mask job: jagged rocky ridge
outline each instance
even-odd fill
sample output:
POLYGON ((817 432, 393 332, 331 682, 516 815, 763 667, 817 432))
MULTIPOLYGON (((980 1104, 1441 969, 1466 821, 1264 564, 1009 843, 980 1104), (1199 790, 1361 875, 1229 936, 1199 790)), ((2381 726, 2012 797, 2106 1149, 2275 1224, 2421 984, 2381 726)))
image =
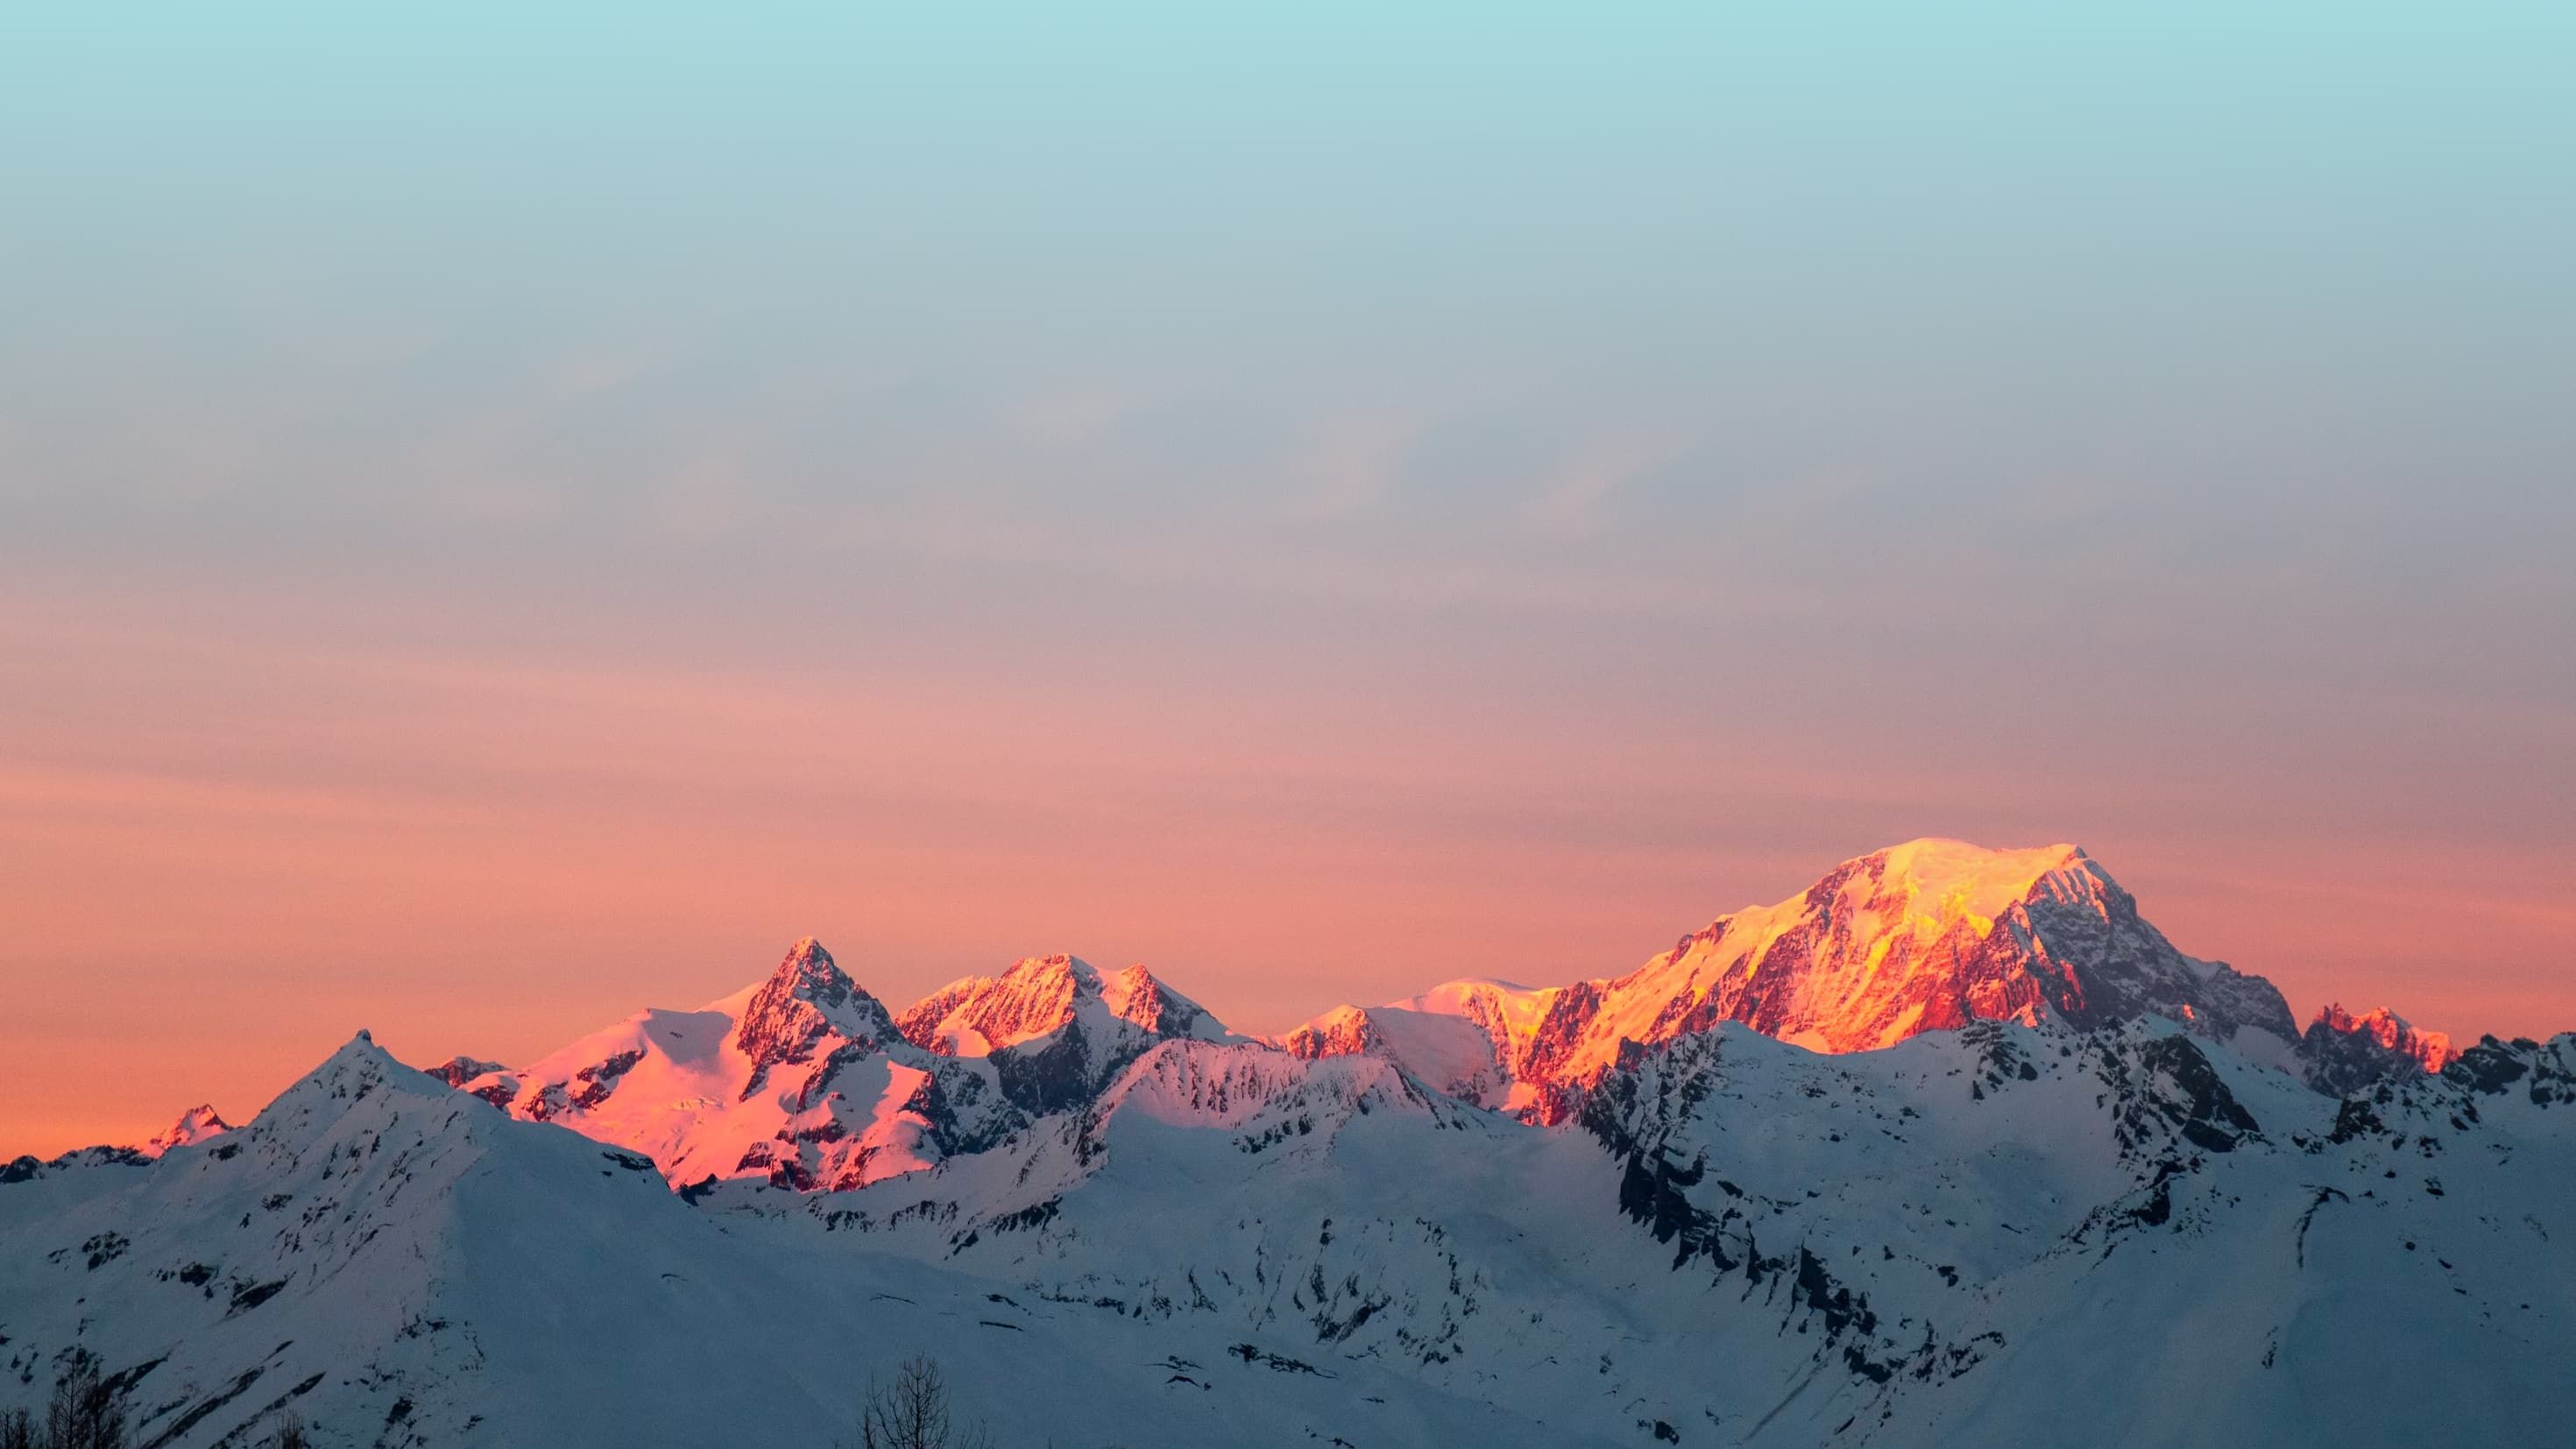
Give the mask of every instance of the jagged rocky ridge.
POLYGON ((1304 1057, 1376 1050, 1405 1059, 1458 1095, 1544 1123, 1563 1120, 1629 1042, 1656 1044, 1731 1021, 1824 1052, 1865 1050, 1980 1020, 2058 1021, 2081 1029, 2158 1014, 2263 1061, 2291 1066, 2299 1036, 2285 1001, 2268 981, 2183 954, 2138 913, 2135 900, 2076 846, 1993 852, 1950 840, 1918 840, 1846 862, 1795 898, 1722 916, 1624 976, 1533 990, 1487 980, 1461 980, 1380 1008, 1340 1008, 1283 1036, 1282 1045, 1304 1057))
POLYGON ((456 1058, 431 1073, 523 1120, 551 1122, 648 1155, 683 1186, 749 1176, 800 1190, 843 1190, 988 1147, 1040 1116, 1090 1101, 1152 1043, 1174 1036, 1225 1037, 1213 1017, 1136 966, 1109 979, 1072 956, 1030 958, 995 977, 956 981, 896 1017, 810 938, 800 941, 765 980, 695 1011, 648 1010, 517 1070, 456 1058))
MULTIPOLYGON (((2482 1042, 2428 1073, 2421 1055, 2340 1097, 2308 1085, 2309 1058, 2211 1025, 2251 992, 2208 968, 2227 995, 2178 1019, 2017 1008, 1848 1054, 1817 1055, 1729 1019, 1633 1038, 1515 1106, 1492 1043, 1532 1029, 1531 992, 1472 982, 1316 1025, 1331 1052, 1229 1038, 1195 1007, 1055 958, 962 984, 891 1014, 806 942, 764 983, 697 1013, 649 1013, 518 1073, 467 1075, 468 1094, 357 1041, 246 1127, 143 1166, 65 1161, 0 1192, 0 1403, 37 1397, 69 1355, 95 1352, 160 1444, 250 1442, 273 1405, 294 1407, 332 1443, 815 1442, 845 1432, 856 1385, 911 1351, 938 1352, 978 1404, 1046 1406, 1003 1441, 1210 1443, 1536 1444, 2258 1441, 2347 1447, 2451 1434, 2506 1438, 2576 1409, 2558 1371, 2574 1352, 2576 1040, 2482 1042), (567 1134, 771 1132, 818 1112, 861 1131, 798 1142, 797 1170, 696 1171, 727 1154, 702 1145, 660 1192, 654 1151, 567 1134), (1033 1045, 1058 1061, 1044 1098, 1014 1098, 995 1059, 1033 1045), (982 1137, 922 1107, 977 1081, 982 1137), (827 1187, 871 1132, 877 1149, 842 1192, 827 1187)), ((1805 949, 1822 973, 1803 1000, 1879 1000, 1840 989, 1838 951, 1909 962, 1959 927, 1938 908, 1892 934, 1882 905, 1930 869, 1895 859, 1855 899, 1848 876, 1805 949)), ((2105 958, 2042 914, 2030 946, 2100 1001, 2105 958)), ((2016 918, 1951 883, 1940 898, 2003 929, 2016 918)), ((2332 1037, 2391 1052, 2378 1027, 2334 1027, 2332 1037)))
POLYGON ((102 1145, 75 1149, 46 1162, 26 1155, 0 1165, 0 1184, 32 1180, 52 1172, 91 1166, 146 1166, 172 1149, 205 1141, 232 1130, 211 1105, 203 1104, 183 1112, 174 1124, 139 1147, 102 1145))
POLYGON ((2339 1096, 2368 1089, 2383 1078, 2405 1078, 2417 1072, 2439 1072, 2458 1056, 2446 1034, 2418 1029, 2382 1006, 2357 1017, 2335 1003, 2322 1008, 2298 1042, 2299 1073, 2320 1091, 2339 1096))

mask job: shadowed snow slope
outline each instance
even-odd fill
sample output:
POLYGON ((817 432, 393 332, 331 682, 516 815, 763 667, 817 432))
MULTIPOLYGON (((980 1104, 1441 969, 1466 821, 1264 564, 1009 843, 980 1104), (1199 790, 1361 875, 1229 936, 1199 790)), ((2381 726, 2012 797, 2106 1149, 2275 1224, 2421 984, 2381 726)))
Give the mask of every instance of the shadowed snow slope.
POLYGON ((698 1011, 649 1011, 515 1071, 468 1059, 414 1071, 359 1037, 238 1130, 191 1113, 161 1152, 98 1148, 0 1170, 0 1407, 36 1401, 85 1358, 121 1391, 148 1449, 254 1445, 291 1409, 325 1446, 823 1444, 848 1435, 868 1378, 927 1351, 1003 1445, 1833 1445, 2534 1442, 2576 1413, 2576 1036, 2449 1047, 2386 1013, 2326 1012, 2293 1053, 2287 1009, 2265 982, 2177 953, 2082 853, 1919 842, 1848 863, 1797 899, 1724 917, 1626 977, 1542 990, 1464 979, 1385 1008, 1334 1011, 1275 1043, 1239 1039, 1140 968, 1107 978, 1072 957, 1034 958, 892 1013, 806 940, 759 983, 698 1011))
POLYGON ((2445 1069, 2336 1101, 2168 1022, 2098 1028, 1982 1022, 1875 1052, 1822 1057, 1734 1026, 1622 1051, 1564 1124, 1545 1128, 1455 1101, 1383 1056, 1302 1059, 1260 1044, 1169 1040, 1148 1050, 1086 1109, 1042 1118, 992 1148, 843 1193, 797 1193, 752 1177, 673 1195, 642 1156, 505 1114, 355 1040, 246 1127, 142 1166, 72 1165, 0 1189, 0 1401, 34 1399, 82 1353, 122 1385, 149 1445, 247 1443, 290 1407, 328 1444, 822 1443, 845 1426, 869 1374, 927 1350, 1009 1443, 1524 1445, 2262 1442, 2347 1448, 2459 1432, 2501 1439, 2576 1409, 2563 1376, 2576 1328, 2576 1041, 2481 1043, 2445 1069))
MULTIPOLYGON (((1383 1057, 1300 1058, 1177 1042, 1146 1056, 1092 1111, 1044 1124, 995 1151, 852 1193, 793 1201, 818 1253, 896 1253, 1013 1284, 996 1316, 1086 1308, 1100 1324, 1165 1326, 1179 1356, 1204 1366, 1240 1340, 1322 1373, 1381 1368, 1509 1412, 1537 1442, 1846 1443, 2393 1443, 2450 1428, 2503 1435, 2576 1407, 2554 1369, 2576 1345, 2576 1272, 2565 1205, 2576 1186, 2576 1040, 2483 1047, 2455 1071, 2342 1103, 2163 1021, 2100 1028, 1982 1023, 1871 1053, 1819 1057, 1732 1025, 1623 1054, 1559 1128, 1459 1108, 1383 1057), (2336 1392, 2354 1382, 2391 1385, 2398 1407, 2336 1392)), ((774 1214, 783 1194, 730 1188, 704 1205, 727 1216, 774 1214)), ((1355 1443, 1455 1442, 1373 1432, 1334 1428, 1355 1443)))
POLYGON ((1358 1420, 1425 1444, 1456 1429, 1503 1443, 1534 1443, 1507 1414, 1383 1368, 1334 1364, 1330 1377, 1278 1371, 1258 1356, 1305 1345, 1291 1335, 1249 1335, 1251 1360, 1220 1344, 1185 1362, 1175 1349, 1200 1337, 1082 1307, 1016 1301, 1016 1284, 882 1254, 818 1250, 818 1235, 690 1208, 637 1157, 547 1125, 518 1122, 389 1058, 361 1037, 284 1095, 247 1128, 139 1171, 99 1166, 12 1185, 0 1194, 0 1325, 10 1366, 0 1403, 41 1399, 55 1373, 86 1352, 124 1387, 144 1445, 255 1443, 291 1408, 325 1445, 630 1446, 648 1444, 825 1444, 852 1431, 860 1391, 910 1353, 929 1352, 948 1364, 972 1414, 992 1417, 1006 1444, 1136 1442, 1144 1424, 1163 1442, 1246 1446, 1305 1441, 1314 1426, 1358 1420), (1176 1377, 1222 1386, 1176 1392, 1176 1377))

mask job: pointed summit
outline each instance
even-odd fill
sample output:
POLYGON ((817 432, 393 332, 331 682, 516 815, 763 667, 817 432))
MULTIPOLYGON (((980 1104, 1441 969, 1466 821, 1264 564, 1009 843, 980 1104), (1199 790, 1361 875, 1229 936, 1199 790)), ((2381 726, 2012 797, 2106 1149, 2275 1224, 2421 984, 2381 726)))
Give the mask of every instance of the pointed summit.
POLYGON ((797 941, 778 966, 751 997, 744 1015, 745 1023, 776 1015, 792 1002, 809 1004, 833 1019, 836 1025, 866 1027, 887 1014, 881 1004, 838 967, 831 954, 811 935, 797 941))
POLYGON ((1202 1006, 1168 987, 1138 962, 1103 984, 1102 997, 1112 1014, 1160 1037, 1223 1035, 1225 1031, 1202 1006))
POLYGON ((232 1130, 210 1104, 201 1104, 183 1113, 171 1127, 153 1138, 142 1151, 145 1155, 157 1158, 171 1150, 196 1143, 232 1130))
POLYGON ((265 1138, 297 1146, 345 1113, 349 1105, 386 1091, 402 1097, 443 1096, 448 1090, 426 1074, 402 1064, 374 1042, 371 1034, 362 1029, 330 1056, 270 1102, 249 1125, 265 1138))
POLYGON ((829 951, 814 937, 809 935, 799 939, 789 950, 770 979, 772 984, 783 984, 789 994, 821 1004, 831 1004, 824 998, 839 998, 854 988, 854 983, 837 965, 829 951))
POLYGON ((828 951, 812 936, 801 938, 747 1003, 733 1038, 735 1046, 753 1060, 752 1076, 744 1091, 746 1097, 764 1085, 770 1066, 806 1060, 825 1035, 837 1032, 851 1043, 874 1047, 895 1037, 894 1023, 883 1005, 839 969, 828 951))

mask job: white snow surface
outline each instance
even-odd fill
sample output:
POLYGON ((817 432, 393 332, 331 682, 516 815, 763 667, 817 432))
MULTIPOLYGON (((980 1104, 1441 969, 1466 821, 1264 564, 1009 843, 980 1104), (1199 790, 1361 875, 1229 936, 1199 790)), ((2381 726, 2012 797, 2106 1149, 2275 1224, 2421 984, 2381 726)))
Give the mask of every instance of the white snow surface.
POLYGON ((2576 1404, 2564 1367, 2576 1357, 2576 1037, 2475 1050, 2451 1072, 2342 1102, 2154 1020, 2091 1033, 1986 1022, 1867 1053, 1821 1057, 1732 1025, 1630 1055, 1563 1126, 1538 1127, 1446 1097, 1382 1056, 1303 1060, 1261 1044, 1168 1040, 1145 1053, 1089 1109, 1044 1118, 994 1148, 847 1192, 802 1194, 743 1179, 683 1199, 637 1154, 500 1112, 355 1040, 244 1128, 145 1165, 83 1166, 0 1188, 0 1404, 35 1401, 71 1353, 122 1376, 148 1444, 252 1443, 281 1408, 298 1412, 323 1444, 825 1443, 848 1428, 867 1378, 927 1351, 1005 1443, 1650 1445, 1703 1444, 2185 1443, 2400 1444, 2448 1433, 2543 1440, 2576 1404))
MULTIPOLYGON (((1000 1445, 2093 1445, 2552 1442, 2576 1402, 2576 1037, 2480 1044, 2339 1099, 2308 1087, 2278 1033, 2133 1015, 2080 1027, 2053 1012, 1913 1033, 1884 1046, 1827 1056, 1728 1020, 1615 1041, 1541 1120, 1517 1109, 1511 1062, 1545 1035, 1551 994, 1482 979, 1320 1019, 1306 1044, 1241 1039, 1139 969, 1111 979, 1063 956, 955 984, 896 1017, 806 941, 766 981, 694 1012, 645 1011, 527 1067, 449 1086, 357 1037, 242 1127, 150 1155, 102 1148, 0 1171, 0 1408, 34 1403, 84 1354, 119 1384, 146 1449, 255 1445, 291 1410, 323 1446, 824 1445, 853 1439, 860 1395, 907 1356, 931 1354, 1000 1445)), ((2088 911, 2108 878, 2044 852, 1990 872, 1934 844, 1828 915, 1856 942, 1983 939, 2043 894, 2088 911)), ((1801 930, 1766 910, 1724 933, 1801 930)), ((1647 969, 1689 976, 1691 940, 1647 969)))

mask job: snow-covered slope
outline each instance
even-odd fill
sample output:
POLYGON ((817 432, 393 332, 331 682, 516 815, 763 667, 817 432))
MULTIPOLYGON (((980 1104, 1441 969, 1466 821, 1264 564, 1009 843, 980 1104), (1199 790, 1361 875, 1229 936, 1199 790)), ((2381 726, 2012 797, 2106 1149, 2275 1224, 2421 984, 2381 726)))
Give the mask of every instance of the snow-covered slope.
POLYGON ((387 1056, 361 1035, 239 1131, 145 1167, 72 1170, 0 1189, 0 1406, 41 1401, 56 1374, 88 1355, 123 1393, 141 1445, 173 1449, 265 1443, 284 1412, 302 1418, 317 1444, 631 1449, 639 1445, 822 1445, 853 1438, 860 1395, 907 1355, 932 1354, 959 1384, 963 1416, 989 1418, 1004 1445, 1185 1443, 1250 1448, 1390 1426, 1421 1444, 1453 1428, 1503 1445, 1541 1443, 1502 1411, 1363 1364, 1312 1376, 1274 1371, 1259 1356, 1296 1345, 1289 1335, 1247 1335, 1253 1359, 1181 1356, 1182 1335, 1080 1306, 1015 1301, 1007 1283, 881 1254, 816 1251, 811 1234, 775 1230, 755 1215, 711 1216, 666 1190, 645 1159, 548 1125, 515 1121, 387 1056))
POLYGON ((1021 959, 998 977, 967 977, 947 984, 906 1010, 898 1024, 909 1040, 946 1054, 978 1056, 1045 1037, 1079 1021, 1098 1033, 1117 1023, 1156 1039, 1178 1035, 1221 1040, 1227 1033, 1203 1008, 1170 990, 1139 964, 1106 979, 1087 962, 1065 955, 1021 959))
POLYGON ((1725 1031, 1645 1052, 1586 1103, 1584 1126, 1627 1160, 1629 1205, 1703 1272, 1748 1273, 1764 1258, 1794 1269, 1843 1319, 1817 1325, 1843 1357, 1783 1412, 1805 1431, 1900 1443, 2222 1442, 2356 1445, 2504 1437, 2565 1412, 2575 1392, 2551 1369, 2576 1348, 2576 1265, 2558 1202, 2576 1180, 2576 1114, 2567 1113, 2576 1040, 2485 1044, 2452 1073, 2385 1084, 2373 1096, 2336 1103, 2169 1024, 2146 1021, 2089 1034, 1985 1024, 1856 1058, 1784 1058, 1769 1044, 1725 1031))
POLYGON ((210 1105, 202 1104, 183 1113, 172 1125, 140 1147, 118 1146, 95 1146, 75 1149, 47 1162, 26 1155, 0 1166, 0 1184, 31 1180, 51 1173, 102 1165, 143 1166, 176 1148, 211 1139, 232 1129, 210 1105))
POLYGON ((1516 1062, 1523 1060, 1560 991, 1535 991, 1500 980, 1474 979, 1449 982, 1426 993, 1380 1008, 1340 1007, 1281 1036, 1276 1043, 1296 1056, 1312 1058, 1361 1053, 1388 1055, 1449 1094, 1491 1109, 1512 1105, 1516 1062))
MULTIPOLYGON (((1098 1323, 1161 1325, 1203 1366, 1238 1341, 1270 1344, 1286 1374, 1380 1367, 1506 1410, 1544 1442, 1821 1443, 2382 1444, 2381 1420, 2421 1437, 2441 1421, 2496 1435, 2576 1409, 2553 1367, 2576 1349, 2576 1250, 2567 1246, 2576 1149, 2576 1039, 2485 1046, 2459 1069, 2342 1104, 2171 1023, 2151 1019, 2093 1030, 1986 1022, 1867 1053, 1820 1057, 1733 1025, 1622 1053, 1570 1121, 1551 1130, 1449 1104, 1383 1055, 1304 1058, 1186 1042, 1158 1047, 1093 1108, 918 1176, 794 1202, 749 1186, 709 1196, 705 1210, 806 1234, 818 1254, 895 1253, 1009 1283, 997 1312, 1088 1306, 1098 1323), (2346 1383, 2386 1384, 2409 1401, 2401 1414, 2318 1401, 2346 1383)), ((1454 1443, 1384 1434, 1351 1442, 1454 1443)))
POLYGON ((82 1354, 120 1385, 147 1445, 256 1444, 291 1409, 324 1445, 823 1444, 847 1428, 869 1376, 927 1351, 1005 1444, 1752 1445, 2255 1442, 2340 1449, 2453 1437, 2528 1443, 2576 1409, 2563 1369, 2576 1348, 2576 1037, 2474 1046, 2450 1067, 2339 1102, 2165 1022, 2099 1028, 1981 1023, 1870 1053, 1820 1057, 1734 1025, 1621 1053, 1571 1122, 1547 1129, 1451 1100, 1382 1055, 1304 1059, 1256 1044, 1169 1040, 1147 1051, 1092 1105, 921 1173, 821 1195, 741 1179, 683 1198, 638 1155, 500 1113, 356 1039, 244 1128, 141 1166, 74 1166, 0 1189, 0 1407, 35 1399, 82 1354))
POLYGON ((817 941, 799 941, 769 978, 693 1011, 649 1009, 515 1070, 459 1056, 428 1072, 526 1120, 552 1122, 649 1156, 677 1184, 754 1177, 805 1190, 842 1189, 921 1169, 952 1154, 980 1150, 1040 1115, 1088 1104, 1130 1063, 1160 1040, 1233 1040, 1212 1015, 1137 966, 1107 978, 1083 961, 1064 955, 1023 960, 999 975, 952 982, 897 1016, 847 975, 817 941))
POLYGON ((1140 968, 1107 977, 1071 957, 1033 958, 892 1013, 806 940, 766 979, 695 1012, 647 1011, 515 1071, 467 1058, 415 1071, 360 1036, 241 1129, 193 1112, 150 1150, 102 1147, 0 1169, 0 1410, 37 1399, 84 1357, 119 1387, 149 1449, 256 1444, 291 1409, 324 1445, 822 1444, 845 1437, 870 1376, 929 1352, 1004 1445, 1876 1445, 2535 1442, 2576 1412, 2576 1035, 2450 1048, 2386 1013, 2325 1012, 2294 1054, 2277 992, 2174 950, 2080 851, 1992 852, 1927 841, 1852 862, 1791 903, 1727 916, 1627 977, 1540 990, 1468 979, 1383 1008, 1335 1011, 1273 1043, 1239 1038, 1140 968))
POLYGON ((1410 1062, 1427 1078, 1459 1081, 1476 1100, 1552 1122, 1615 1060, 1622 1042, 1657 1043, 1731 1021, 1822 1052, 1863 1051, 1978 1020, 2059 1021, 2081 1028, 2158 1013, 2262 1059, 2286 1064, 2299 1037, 2287 1005, 2269 982, 2178 952, 2101 867, 2073 845, 2004 851, 1927 838, 1848 861, 1794 898, 1725 915, 1624 976, 1533 991, 1488 981, 1458 981, 1384 1008, 1341 1008, 1281 1039, 1300 1054, 1375 1047, 1410 1062), (1468 1022, 1487 1043, 1481 1063, 1456 1030, 1426 1027, 1416 1019, 1428 1015, 1468 1022))
MULTIPOLYGON (((494 1069, 463 1080, 462 1088, 524 1120, 555 1123, 646 1155, 677 1184, 749 1176, 800 1188, 844 1188, 926 1166, 953 1152, 977 1150, 1028 1120, 1004 1098, 991 1065, 940 1056, 903 1040, 885 1007, 843 973, 819 942, 799 941, 768 979, 694 1011, 648 1009, 517 1070, 494 1069)), ((443 1080, 456 1074, 453 1063, 431 1075, 443 1080)))

